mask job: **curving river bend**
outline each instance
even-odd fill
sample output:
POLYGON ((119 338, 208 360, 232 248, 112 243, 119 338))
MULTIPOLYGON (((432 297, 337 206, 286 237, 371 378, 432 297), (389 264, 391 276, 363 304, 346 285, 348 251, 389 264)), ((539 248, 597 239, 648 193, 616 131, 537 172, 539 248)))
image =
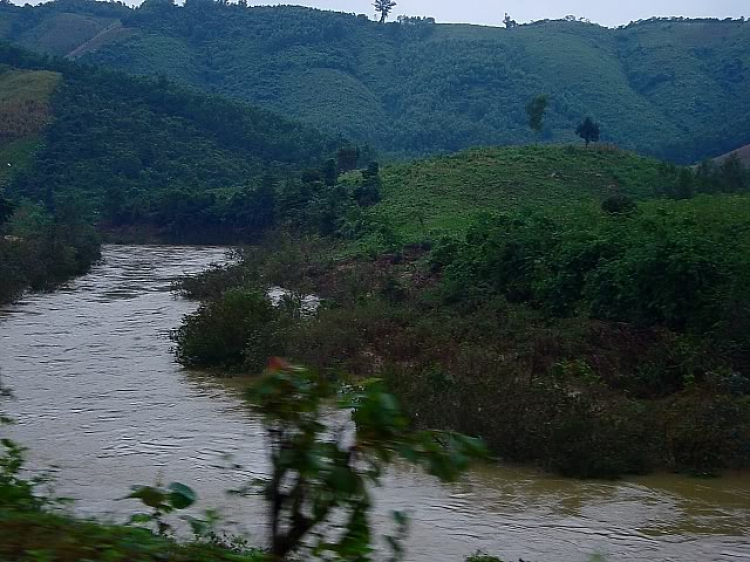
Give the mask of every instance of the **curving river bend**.
MULTIPOLYGON (((261 426, 241 404, 238 382, 228 383, 184 371, 171 358, 168 334, 196 305, 170 294, 170 282, 185 273, 194 273, 225 256, 221 248, 149 246, 107 246, 104 263, 68 287, 53 294, 31 296, 0 312, 0 364, 4 384, 13 389, 16 399, 3 406, 19 422, 10 433, 30 449, 30 459, 35 467, 58 466, 58 494, 78 499, 74 507, 80 514, 121 518, 138 507, 121 500, 131 485, 178 480, 198 490, 202 507, 220 507, 226 518, 257 539, 263 527, 264 513, 260 500, 228 498, 224 492, 239 483, 238 473, 216 468, 226 465, 225 453, 244 466, 243 477, 263 473, 266 467, 261 426)), ((407 559, 418 562, 457 561, 479 549, 514 560, 519 557, 540 562, 584 561, 599 553, 608 560, 698 562, 750 560, 750 475, 730 474, 720 479, 701 480, 671 475, 658 475, 613 483, 585 482, 561 479, 524 468, 485 466, 474 470, 462 484, 446 486, 408 468, 394 471, 378 495, 378 518, 384 526, 392 509, 407 509, 413 516, 407 559)))

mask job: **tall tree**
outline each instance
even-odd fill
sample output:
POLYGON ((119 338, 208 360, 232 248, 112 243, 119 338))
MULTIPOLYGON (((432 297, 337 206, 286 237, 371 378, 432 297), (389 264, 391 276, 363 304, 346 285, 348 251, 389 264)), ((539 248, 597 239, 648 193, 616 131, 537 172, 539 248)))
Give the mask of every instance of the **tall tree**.
POLYGON ((509 29, 517 26, 517 22, 510 17, 508 13, 505 13, 505 17, 503 21, 503 22, 507 29, 509 29))
POLYGON ((600 125, 592 120, 590 117, 586 117, 584 121, 577 127, 576 134, 584 140, 587 147, 592 142, 598 142, 600 138, 600 125))
POLYGON ((538 95, 528 103, 526 107, 526 112, 528 116, 530 128, 537 133, 541 132, 544 124, 544 120, 548 104, 548 96, 544 95, 538 95))
POLYGON ((392 0, 375 0, 374 5, 376 13, 380 13, 380 23, 384 23, 389 16, 391 11, 398 4, 392 0))
POLYGON ((346 144, 339 147, 337 154, 337 163, 339 171, 342 173, 348 172, 356 169, 360 154, 358 146, 346 144))

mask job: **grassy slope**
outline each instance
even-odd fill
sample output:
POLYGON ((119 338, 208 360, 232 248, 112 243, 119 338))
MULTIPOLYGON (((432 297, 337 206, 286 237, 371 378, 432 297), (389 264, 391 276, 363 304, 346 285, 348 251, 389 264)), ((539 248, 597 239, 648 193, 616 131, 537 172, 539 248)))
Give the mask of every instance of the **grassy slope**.
POLYGON ((639 157, 631 153, 601 149, 587 150, 576 147, 553 146, 537 146, 496 149, 474 149, 451 156, 434 158, 409 164, 392 165, 383 169, 383 200, 368 212, 375 218, 384 221, 411 242, 442 234, 459 234, 482 212, 538 208, 550 205, 560 205, 592 199, 600 200, 614 193, 622 193, 638 198, 650 197, 659 181, 659 163, 655 160, 639 157))
POLYGON ((33 138, 15 141, 0 148, 0 193, 11 180, 15 172, 29 165, 33 160, 33 155, 40 146, 38 139, 33 138))
POLYGON ((42 71, 22 71, 5 69, 5 73, 0 66, 0 103, 26 102, 30 101, 43 103, 47 103, 51 95, 60 82, 61 76, 58 72, 42 71))
POLYGON ((46 19, 39 25, 20 35, 18 41, 20 45, 53 55, 64 56, 95 36, 118 20, 107 18, 103 18, 67 13, 62 13, 46 19))
MULTIPOLYGON (((46 71, 21 71, 4 69, 0 66, 0 108, 28 102, 34 102, 42 104, 48 104, 52 94, 59 84, 62 76, 58 73, 46 71)), ((15 172, 20 170, 31 162, 34 153, 39 145, 39 139, 37 134, 32 134, 22 138, 11 139, 10 142, 0 143, 0 191, 9 182, 15 172)), ((0 129, 0 139, 4 132, 0 129)), ((2 116, 2 109, 0 109, 0 116, 2 116)))
MULTIPOLYGON (((615 30, 580 23, 544 22, 511 30, 467 25, 439 25, 420 30, 394 24, 383 26, 349 15, 289 7, 243 9, 233 6, 125 13, 125 25, 138 31, 127 36, 118 33, 84 58, 133 73, 164 74, 204 88, 266 105, 324 130, 374 144, 384 152, 400 156, 459 150, 474 145, 529 143, 533 138, 527 127, 524 106, 530 97, 542 91, 552 95, 546 140, 560 142, 572 141, 575 124, 587 113, 601 121, 605 138, 625 147, 686 162, 717 155, 749 142, 750 119, 744 98, 750 89, 750 24, 738 22, 651 22, 615 30)), ((100 17, 90 2, 85 8, 69 1, 46 11, 37 26, 47 26, 65 10, 90 18, 100 17)), ((33 37, 35 27, 24 31, 23 37, 33 37)))

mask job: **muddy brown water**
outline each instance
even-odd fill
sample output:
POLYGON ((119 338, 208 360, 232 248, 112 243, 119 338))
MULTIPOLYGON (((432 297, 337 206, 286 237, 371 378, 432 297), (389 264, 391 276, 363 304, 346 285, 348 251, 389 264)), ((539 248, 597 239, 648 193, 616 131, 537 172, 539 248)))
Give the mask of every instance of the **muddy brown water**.
MULTIPOLYGON (((138 509, 132 502, 120 500, 132 485, 178 480, 191 486, 199 493, 201 506, 219 508, 227 521, 260 542, 264 523, 264 507, 258 499, 229 498, 224 491, 266 470, 263 435, 260 425, 241 403, 237 381, 231 384, 183 370, 173 360, 168 334, 196 305, 170 294, 170 282, 185 273, 196 273, 211 262, 225 259, 222 248, 150 246, 107 246, 104 263, 57 293, 31 296, 0 312, 0 363, 4 384, 12 388, 16 398, 3 406, 19 423, 9 433, 29 448, 33 467, 57 466, 58 494, 77 499, 74 508, 79 514, 121 520, 138 509), (226 454, 245 467, 241 472, 227 470, 226 454)), ((696 562, 750 560, 750 474, 729 474, 711 481, 674 475, 658 475, 615 482, 583 482, 546 475, 532 469, 494 465, 475 468, 459 485, 443 485, 416 471, 404 467, 392 471, 377 497, 378 531, 387 531, 390 510, 408 510, 412 517, 407 559, 419 562, 459 561, 476 550, 534 561, 583 561, 600 554, 608 560, 696 562)))

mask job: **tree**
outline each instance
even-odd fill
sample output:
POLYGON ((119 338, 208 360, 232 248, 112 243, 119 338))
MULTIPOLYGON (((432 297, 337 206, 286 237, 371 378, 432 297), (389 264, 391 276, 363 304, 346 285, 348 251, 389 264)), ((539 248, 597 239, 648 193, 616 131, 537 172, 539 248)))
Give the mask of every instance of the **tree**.
POLYGON ((576 134, 584 140, 587 148, 590 142, 598 142, 600 138, 600 125, 594 122, 590 117, 586 117, 584 121, 577 127, 576 134))
POLYGON ((507 29, 509 29, 513 28, 517 26, 517 22, 510 17, 508 13, 506 13, 503 22, 507 29))
MULTIPOLYGON (((472 459, 485 455, 481 442, 458 434, 428 431, 412 433, 393 396, 383 391, 378 382, 370 382, 341 401, 338 406, 352 416, 332 416, 328 406, 336 396, 336 389, 311 372, 274 357, 267 372, 248 392, 247 396, 254 410, 260 414, 267 433, 271 466, 270 476, 261 483, 261 490, 270 507, 271 554, 274 560, 284 560, 304 544, 312 548, 314 554, 332 554, 346 560, 365 560, 372 551, 369 512, 372 505, 369 487, 380 484, 386 468, 397 456, 421 466, 430 473, 444 480, 454 480, 472 459), (340 525, 333 536, 325 532, 334 519, 340 525)), ((401 532, 388 540, 397 555, 402 552, 398 537, 405 535, 405 515, 394 513, 401 532)))
POLYGON ((333 159, 328 159, 325 163, 324 167, 322 171, 322 175, 324 182, 326 186, 331 187, 335 186, 338 179, 338 174, 337 161, 333 159))
POLYGON ((529 125, 532 130, 537 133, 540 133, 543 127, 545 115, 548 105, 548 96, 544 95, 538 95, 530 101, 526 106, 526 110, 529 120, 529 125))
POLYGON ((337 163, 339 171, 343 173, 355 170, 360 156, 360 151, 358 147, 354 145, 350 145, 346 144, 339 147, 337 154, 337 163))
POLYGON ((353 196, 359 206, 364 207, 370 206, 378 203, 381 199, 381 192, 382 182, 381 182, 379 165, 376 161, 369 164, 367 169, 362 171, 362 183, 353 191, 353 196))
POLYGON ((736 152, 732 152, 723 162, 720 167, 720 176, 723 186, 722 190, 732 193, 743 191, 748 187, 747 182, 747 178, 744 167, 741 160, 736 152))
POLYGON ((375 0, 374 5, 376 13, 380 13, 380 23, 384 23, 389 16, 391 11, 398 4, 392 0, 375 0))
POLYGON ((13 214, 15 209, 15 205, 9 200, 5 198, 0 193, 0 226, 7 222, 13 214))

